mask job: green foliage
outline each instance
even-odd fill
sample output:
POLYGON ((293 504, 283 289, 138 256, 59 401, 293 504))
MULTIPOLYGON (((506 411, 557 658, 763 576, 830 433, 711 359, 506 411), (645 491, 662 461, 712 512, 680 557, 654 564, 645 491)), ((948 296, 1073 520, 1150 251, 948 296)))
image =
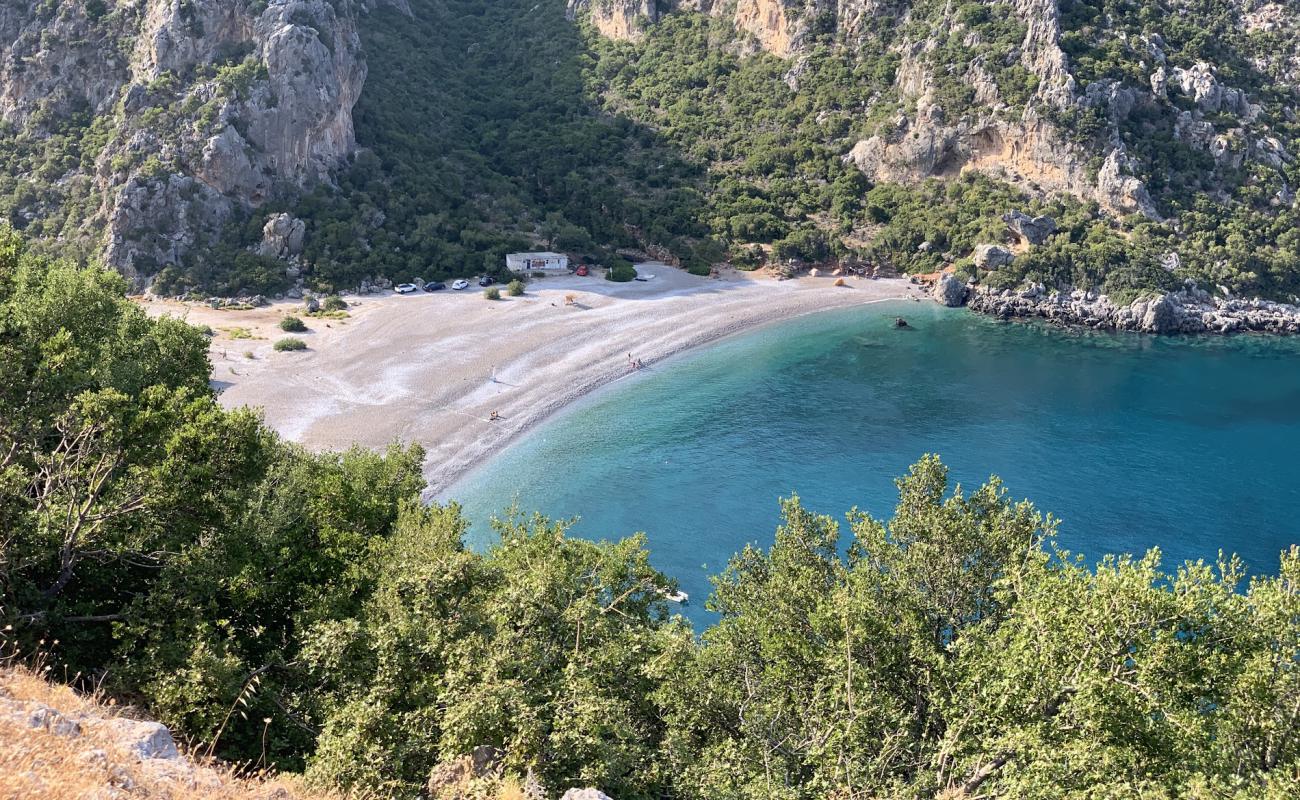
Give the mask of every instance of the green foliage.
POLYGON ((1300 576, 1300 549, 1283 554, 1280 576, 1255 579, 1245 594, 1236 591, 1242 577, 1239 562, 1187 565, 1171 576, 1158 571, 1159 557, 1107 559, 1092 573, 1068 553, 1042 549, 1055 526, 1026 503, 1011 503, 995 479, 969 495, 948 489, 945 469, 931 456, 916 465, 899 484, 899 505, 888 525, 855 511, 847 516, 852 539, 844 550, 834 520, 807 512, 796 499, 783 504, 784 523, 770 552, 746 549, 717 581, 711 605, 723 619, 706 633, 693 665, 664 686, 673 774, 686 797, 748 796, 813 798, 853 793, 894 797, 991 795, 1030 798, 1069 796, 1213 796, 1220 791, 1280 797, 1293 785, 1295 766, 1300 744, 1281 738, 1300 729, 1287 704, 1300 697, 1295 662, 1300 640, 1296 619, 1277 623, 1300 608, 1290 583, 1300 576))
POLYGON ((273 346, 273 349, 278 352, 284 352, 300 351, 308 349, 305 341, 296 337, 285 337, 276 341, 273 346))
POLYGON ((322 291, 348 289, 365 276, 384 275, 396 281, 419 276, 435 279, 498 273, 506 253, 534 249, 536 234, 561 251, 599 255, 602 248, 668 241, 675 236, 700 234, 693 170, 649 129, 593 107, 582 78, 589 60, 577 30, 564 17, 563 3, 550 0, 538 9, 523 0, 485 5, 462 0, 423 4, 413 18, 385 5, 368 15, 361 31, 369 69, 367 87, 354 110, 358 142, 364 147, 333 189, 325 185, 290 209, 308 222, 304 258, 312 267, 307 279, 322 291), (433 84, 411 76, 439 75, 433 84))
POLYGON ((330 295, 323 301, 321 306, 324 311, 329 312, 335 312, 344 310, 349 307, 347 302, 337 295, 330 295))
MULTIPOLYGON (((149 574, 167 556, 222 521, 224 504, 235 502, 239 485, 258 473, 261 430, 253 413, 221 411, 208 387, 207 339, 202 332, 168 316, 154 321, 122 297, 124 282, 114 273, 46 261, 30 254, 12 231, 0 228, 0 452, 0 542, 6 557, 0 567, 0 615, 60 627, 60 620, 116 614, 132 595, 130 576, 149 574)), ((110 626, 93 622, 65 641, 66 655, 75 663, 102 663, 112 642, 110 626)))
POLYGON ((500 300, 501 298, 499 287, 493 286, 484 289, 484 297, 489 300, 500 300))
POLYGON ((698 255, 676 244, 672 249, 692 271, 706 275, 711 261, 731 246, 779 241, 817 215, 848 225, 866 180, 840 157, 865 131, 859 114, 879 93, 891 91, 897 57, 882 47, 856 52, 819 42, 802 61, 798 92, 787 83, 788 62, 766 54, 739 57, 731 45, 738 36, 725 21, 690 12, 674 12, 650 28, 641 42, 611 42, 588 30, 586 40, 597 59, 586 80, 609 111, 628 115, 640 123, 653 126, 686 156, 706 169, 705 221, 715 241, 698 255))
POLYGON ((605 274, 605 279, 610 281, 619 282, 629 282, 635 279, 637 274, 636 270, 632 263, 622 258, 613 258, 605 274))
POLYGON ((623 797, 650 797, 666 778, 653 770, 663 725, 652 698, 657 681, 648 665, 687 645, 686 628, 664 622, 666 608, 659 589, 670 583, 649 566, 643 538, 637 536, 612 545, 566 538, 564 525, 515 515, 495 525, 500 541, 484 556, 468 553, 461 543, 466 525, 455 508, 406 508, 392 537, 373 553, 380 581, 356 622, 322 624, 315 632, 309 658, 333 705, 309 774, 328 781, 388 793, 408 793, 423 782, 433 764, 489 741, 505 749, 507 769, 520 774, 532 767, 548 786, 599 785, 623 797))
POLYGON ((265 81, 268 77, 267 67, 260 58, 249 56, 239 63, 224 65, 217 68, 216 75, 216 80, 219 90, 229 96, 246 99, 253 84, 260 81, 265 81))
POLYGON ((299 317, 293 316, 288 316, 279 321, 280 330, 293 333, 298 332, 304 332, 308 330, 307 326, 299 317))
POLYGON ((420 504, 424 453, 416 447, 313 454, 278 440, 251 412, 223 410, 209 387, 205 334, 172 318, 151 319, 124 298, 121 277, 34 256, 12 231, 0 230, 0 630, 14 643, 56 640, 70 674, 104 676, 103 689, 130 699, 221 756, 306 771, 313 780, 388 797, 420 797, 431 767, 486 743, 501 748, 510 775, 536 774, 553 791, 593 784, 624 798, 972 797, 1287 797, 1300 767, 1300 547, 1283 554, 1279 573, 1248 582, 1235 558, 1161 572, 1158 555, 1104 559, 1095 570, 1049 544, 1056 525, 992 480, 970 493, 951 487, 939 459, 926 456, 898 481, 899 503, 888 523, 852 510, 842 544, 839 524, 788 499, 771 549, 746 548, 717 579, 709 605, 722 618, 697 639, 662 599, 674 583, 651 567, 643 536, 601 543, 568 538, 566 524, 512 513, 496 524, 497 542, 484 553, 465 549, 466 522, 457 507, 420 504))
POLYGON ((525 292, 525 286, 522 280, 516 279, 510 282, 507 287, 507 291, 508 295, 513 297, 522 296, 525 292))

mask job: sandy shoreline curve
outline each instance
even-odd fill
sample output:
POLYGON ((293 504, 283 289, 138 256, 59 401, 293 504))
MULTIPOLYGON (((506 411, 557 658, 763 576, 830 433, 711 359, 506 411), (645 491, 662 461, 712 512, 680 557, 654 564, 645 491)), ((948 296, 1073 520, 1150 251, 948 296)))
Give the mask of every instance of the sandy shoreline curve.
POLYGON ((151 315, 171 314, 212 328, 213 382, 225 407, 261 407, 269 427, 313 450, 385 446, 395 441, 420 443, 426 450, 427 497, 437 495, 520 436, 578 398, 636 371, 628 357, 646 366, 733 334, 811 313, 922 295, 922 290, 902 279, 846 279, 847 286, 835 287, 832 278, 808 277, 785 281, 728 271, 718 278, 700 278, 665 265, 642 264, 638 270, 656 276, 648 282, 614 283, 593 277, 550 277, 530 283, 524 296, 487 300, 479 289, 351 298, 347 319, 306 318, 308 351, 276 353, 271 345, 285 334, 277 326, 282 317, 301 313, 301 302, 240 311, 159 300, 143 304, 151 315))

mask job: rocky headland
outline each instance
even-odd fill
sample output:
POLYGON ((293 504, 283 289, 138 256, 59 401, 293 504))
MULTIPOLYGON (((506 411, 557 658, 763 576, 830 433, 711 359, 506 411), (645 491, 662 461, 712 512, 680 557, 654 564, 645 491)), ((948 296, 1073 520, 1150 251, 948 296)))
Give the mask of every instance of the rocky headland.
POLYGON ((1218 298, 1190 283, 1178 290, 1139 298, 1127 304, 1117 303, 1105 294, 1084 290, 1050 290, 1038 283, 1014 290, 968 285, 952 274, 945 274, 934 284, 933 295, 936 301, 949 306, 965 305, 973 311, 1004 319, 1042 319, 1058 324, 1099 330, 1126 331, 1160 334, 1224 334, 1244 332, 1300 335, 1300 306, 1260 299, 1218 298))

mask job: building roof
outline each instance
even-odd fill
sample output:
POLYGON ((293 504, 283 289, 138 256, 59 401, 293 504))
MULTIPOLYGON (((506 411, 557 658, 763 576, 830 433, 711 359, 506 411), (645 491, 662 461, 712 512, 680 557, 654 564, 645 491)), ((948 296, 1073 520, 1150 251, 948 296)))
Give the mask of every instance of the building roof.
POLYGON ((567 257, 563 254, 551 252, 529 252, 525 253, 510 253, 506 257, 529 258, 545 259, 556 258, 563 258, 567 257))

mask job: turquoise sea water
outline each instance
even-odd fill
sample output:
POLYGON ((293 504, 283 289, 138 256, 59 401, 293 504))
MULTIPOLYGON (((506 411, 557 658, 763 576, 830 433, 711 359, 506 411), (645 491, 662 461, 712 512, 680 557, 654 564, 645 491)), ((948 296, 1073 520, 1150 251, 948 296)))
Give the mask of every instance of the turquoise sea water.
POLYGON ((699 623, 710 619, 703 607, 709 581, 747 541, 769 546, 778 520, 777 498, 796 491, 812 509, 840 517, 853 505, 887 518, 895 502, 893 479, 925 452, 939 452, 956 479, 970 486, 998 473, 1016 498, 1027 497, 1062 519, 1059 542, 1093 561, 1106 553, 1140 553, 1155 545, 1163 549, 1167 566, 1185 559, 1214 558, 1220 548, 1240 554, 1253 572, 1275 572, 1279 552, 1300 538, 1300 341, 1262 338, 1164 338, 1068 332, 1036 325, 1008 324, 927 304, 897 303, 807 317, 732 339, 653 368, 582 401, 449 490, 476 522, 471 542, 483 547, 492 536, 484 521, 512 503, 557 517, 578 516, 577 535, 610 539, 645 530, 655 566, 677 578, 692 598, 685 612, 699 623), (891 321, 902 313, 915 328, 896 331, 891 321))

